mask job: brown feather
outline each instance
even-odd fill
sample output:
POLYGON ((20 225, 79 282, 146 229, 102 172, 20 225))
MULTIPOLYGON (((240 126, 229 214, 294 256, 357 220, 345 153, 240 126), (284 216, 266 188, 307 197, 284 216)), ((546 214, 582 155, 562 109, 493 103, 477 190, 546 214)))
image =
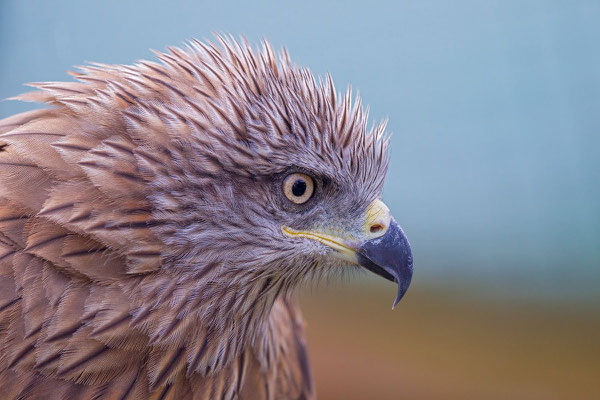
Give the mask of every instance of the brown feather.
POLYGON ((45 103, 53 108, 26 112, 0 121, 0 383, 2 398, 206 399, 314 399, 302 320, 290 293, 301 282, 321 275, 314 263, 283 244, 280 230, 266 225, 283 214, 269 190, 276 177, 293 167, 316 172, 351 188, 356 210, 380 195, 388 159, 384 125, 366 131, 367 116, 358 98, 352 106, 350 88, 344 96, 337 94, 331 77, 317 81, 307 69, 296 67, 284 50, 279 59, 267 41, 258 53, 246 42, 217 36, 220 46, 194 41, 185 49, 171 48, 169 53, 156 53, 161 64, 143 61, 133 66, 92 64, 72 74, 77 82, 32 83, 37 90, 17 97, 21 100, 45 103))

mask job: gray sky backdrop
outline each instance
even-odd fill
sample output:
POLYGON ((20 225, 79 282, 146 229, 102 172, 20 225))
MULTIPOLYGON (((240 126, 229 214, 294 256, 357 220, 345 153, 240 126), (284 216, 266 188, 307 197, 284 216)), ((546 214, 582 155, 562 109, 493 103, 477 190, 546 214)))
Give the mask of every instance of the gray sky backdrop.
MULTIPOLYGON (((350 83, 361 92, 375 119, 390 117, 389 128, 393 133, 392 158, 384 198, 409 236, 416 256, 415 284, 444 286, 464 284, 480 293, 595 302, 600 296, 600 44, 600 1, 509 0, 405 1, 122 1, 0 1, 0 6, 0 98, 5 98, 25 91, 24 82, 69 79, 65 71, 86 61, 129 63, 141 58, 154 58, 148 48, 161 50, 191 38, 210 38, 212 31, 246 35, 254 43, 267 36, 277 48, 285 44, 295 61, 319 74, 330 72, 340 90, 350 83)), ((26 104, 0 102, 0 118, 32 107, 26 104)))

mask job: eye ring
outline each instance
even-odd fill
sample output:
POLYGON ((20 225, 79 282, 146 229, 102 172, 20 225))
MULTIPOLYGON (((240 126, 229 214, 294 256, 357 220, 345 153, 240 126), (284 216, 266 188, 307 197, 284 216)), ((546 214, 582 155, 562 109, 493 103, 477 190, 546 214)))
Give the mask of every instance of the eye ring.
POLYGON ((302 204, 308 201, 314 193, 315 185, 314 179, 304 173, 292 173, 285 178, 283 182, 283 192, 287 199, 296 204, 302 204))

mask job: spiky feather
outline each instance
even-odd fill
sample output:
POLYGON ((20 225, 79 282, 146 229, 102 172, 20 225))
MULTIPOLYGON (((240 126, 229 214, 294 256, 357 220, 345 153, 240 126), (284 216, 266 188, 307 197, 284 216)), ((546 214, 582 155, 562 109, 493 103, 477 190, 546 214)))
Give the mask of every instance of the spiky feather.
POLYGON ((314 394, 307 364, 302 324, 296 304, 288 298, 299 282, 321 276, 331 271, 274 239, 281 234, 266 221, 284 217, 270 189, 273 179, 291 168, 310 171, 337 184, 338 190, 354 193, 348 210, 356 210, 380 194, 388 161, 384 124, 367 131, 367 116, 358 97, 352 105, 350 88, 344 95, 337 94, 330 76, 318 82, 307 69, 295 66, 284 49, 278 59, 267 41, 258 52, 246 42, 217 36, 220 46, 193 40, 185 49, 170 48, 168 53, 156 53, 161 63, 142 61, 132 66, 91 64, 72 74, 78 81, 30 84, 38 90, 16 97, 20 100, 47 103, 51 108, 20 114, 0 122, 0 385, 11 398, 35 398, 35 393, 54 393, 58 397, 103 395, 107 398, 255 398, 262 394, 266 398, 311 398, 314 394))

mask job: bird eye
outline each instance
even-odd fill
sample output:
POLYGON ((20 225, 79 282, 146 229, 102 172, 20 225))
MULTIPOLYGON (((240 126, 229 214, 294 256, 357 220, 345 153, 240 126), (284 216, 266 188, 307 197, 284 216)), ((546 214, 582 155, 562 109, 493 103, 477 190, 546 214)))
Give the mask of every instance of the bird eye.
POLYGON ((283 190, 286 197, 295 204, 302 204, 309 200, 314 192, 314 180, 308 175, 300 173, 292 173, 285 178, 283 184, 283 190))

